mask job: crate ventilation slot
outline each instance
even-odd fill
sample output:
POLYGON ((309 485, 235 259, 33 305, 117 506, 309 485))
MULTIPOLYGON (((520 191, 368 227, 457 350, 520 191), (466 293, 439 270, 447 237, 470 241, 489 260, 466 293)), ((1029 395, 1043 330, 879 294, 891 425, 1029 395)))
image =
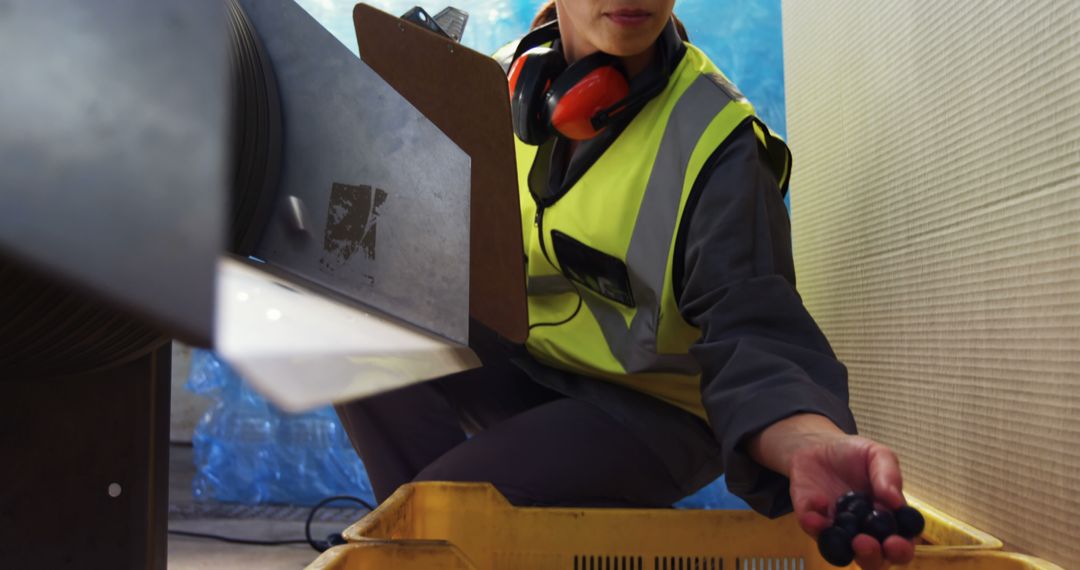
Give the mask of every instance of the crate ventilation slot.
POLYGON ((643 558, 639 556, 585 555, 575 555, 573 569, 576 570, 644 570, 643 562, 643 558))
POLYGON ((780 557, 766 558, 759 557, 755 558, 740 558, 736 559, 736 570, 805 570, 805 560, 802 558, 778 558, 780 557))
POLYGON ((654 560, 653 570, 723 570, 723 559, 718 557, 666 557, 656 556, 654 560))

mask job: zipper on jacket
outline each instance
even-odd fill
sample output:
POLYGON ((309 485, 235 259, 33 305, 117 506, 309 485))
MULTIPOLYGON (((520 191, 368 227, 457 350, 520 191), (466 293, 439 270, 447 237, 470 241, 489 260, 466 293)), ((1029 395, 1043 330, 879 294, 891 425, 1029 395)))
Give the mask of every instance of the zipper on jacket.
POLYGON ((561 272, 557 266, 552 261, 546 249, 546 239, 543 230, 543 215, 545 207, 541 203, 536 203, 536 214, 534 219, 537 229, 537 233, 541 250, 545 258, 552 267, 561 272))

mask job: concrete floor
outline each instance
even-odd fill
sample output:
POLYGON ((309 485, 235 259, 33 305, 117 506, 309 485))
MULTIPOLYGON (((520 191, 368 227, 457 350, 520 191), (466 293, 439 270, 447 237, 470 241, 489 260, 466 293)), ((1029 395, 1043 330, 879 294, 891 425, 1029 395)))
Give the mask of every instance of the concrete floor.
MULTIPOLYGON (((262 540, 304 539, 304 522, 309 510, 303 507, 271 506, 252 507, 232 505, 196 503, 191 494, 191 482, 195 472, 191 446, 173 445, 170 449, 170 529, 191 531, 262 540)), ((304 568, 319 555, 309 545, 260 546, 238 545, 212 540, 170 535, 168 547, 168 566, 169 570, 226 569, 294 570, 304 568)), ((321 509, 317 522, 313 524, 313 536, 323 540, 329 533, 338 532, 362 516, 365 511, 349 509, 321 509)))
MULTIPOLYGON (((168 547, 168 561, 167 566, 169 570, 236 569, 254 568, 270 570, 303 569, 319 555, 307 545, 263 546, 238 545, 209 540, 175 536, 170 536, 168 547)), ((262 539, 276 539, 303 538, 302 520, 298 531, 296 521, 238 520, 231 521, 210 519, 185 521, 181 524, 170 524, 170 528, 179 528, 234 536, 255 537, 262 539)))

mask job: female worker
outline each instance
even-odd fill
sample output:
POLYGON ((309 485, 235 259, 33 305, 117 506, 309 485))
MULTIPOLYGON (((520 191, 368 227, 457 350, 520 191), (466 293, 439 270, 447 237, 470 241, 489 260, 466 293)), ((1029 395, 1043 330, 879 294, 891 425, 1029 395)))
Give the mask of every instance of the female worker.
MULTIPOLYGON (((848 489, 867 491, 889 509, 903 505, 897 457, 882 445, 858 436, 847 403, 847 373, 796 294, 787 213, 782 201, 791 162, 785 146, 754 116, 752 107, 699 50, 685 42, 672 15, 674 0, 554 0, 542 8, 531 33, 507 51, 514 120, 529 296, 530 333, 525 348, 511 346, 481 329, 470 334, 485 367, 345 405, 338 410, 381 501, 402 483, 419 480, 490 481, 513 503, 523 505, 667 507, 726 473, 729 488, 762 514, 777 516, 794 509, 805 532, 815 536, 830 524, 829 504, 848 489)), ((861 535, 854 542, 858 562, 868 569, 913 558, 913 543, 894 535, 880 547, 872 537, 861 535)))

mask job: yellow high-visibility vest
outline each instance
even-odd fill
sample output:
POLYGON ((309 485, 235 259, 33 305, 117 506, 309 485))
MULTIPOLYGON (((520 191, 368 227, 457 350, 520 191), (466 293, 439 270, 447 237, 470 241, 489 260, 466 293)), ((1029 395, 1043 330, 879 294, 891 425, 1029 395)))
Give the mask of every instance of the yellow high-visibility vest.
POLYGON ((564 196, 540 209, 529 190, 528 178, 539 148, 515 140, 524 247, 527 259, 529 335, 525 346, 536 359, 550 366, 614 382, 655 397, 705 418, 700 392, 700 368, 688 351, 701 332, 682 318, 673 293, 672 264, 684 262, 673 257, 682 212, 706 162, 740 124, 752 120, 759 141, 772 157, 781 186, 786 183, 791 162, 786 146, 755 118, 754 109, 699 49, 687 43, 687 50, 662 93, 651 100, 564 196), (605 267, 591 271, 589 265, 605 267))

